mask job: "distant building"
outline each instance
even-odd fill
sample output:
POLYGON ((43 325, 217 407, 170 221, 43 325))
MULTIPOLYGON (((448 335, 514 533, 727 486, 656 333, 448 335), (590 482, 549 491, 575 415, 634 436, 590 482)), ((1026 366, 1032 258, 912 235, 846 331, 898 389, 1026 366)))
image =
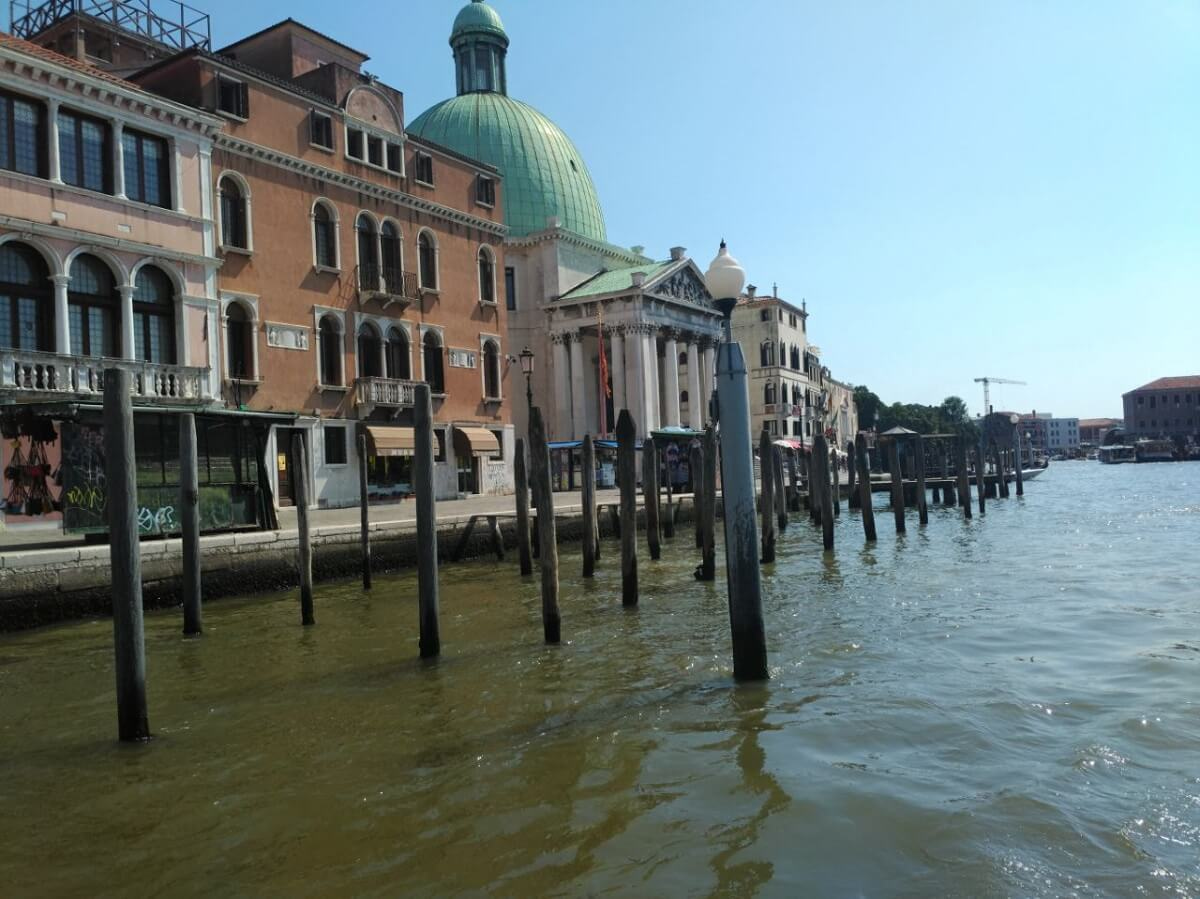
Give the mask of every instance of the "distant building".
POLYGON ((1194 440, 1200 438, 1200 375, 1160 378, 1123 395, 1125 428, 1130 437, 1189 437, 1194 440))
POLYGON ((1101 446, 1106 434, 1115 428, 1124 428, 1124 423, 1121 419, 1105 418, 1097 418, 1093 419, 1079 419, 1079 429, 1080 443, 1093 446, 1101 446))
POLYGON ((1049 413, 1039 413, 1035 411, 1028 413, 1017 413, 1019 417, 1018 428, 1023 438, 1027 440, 1032 448, 1044 452, 1050 450, 1049 439, 1049 425, 1054 417, 1049 413))
POLYGON ((1079 418, 1052 418, 1047 420, 1046 428, 1047 438, 1047 449, 1053 452, 1068 452, 1076 449, 1080 446, 1079 423, 1079 418))

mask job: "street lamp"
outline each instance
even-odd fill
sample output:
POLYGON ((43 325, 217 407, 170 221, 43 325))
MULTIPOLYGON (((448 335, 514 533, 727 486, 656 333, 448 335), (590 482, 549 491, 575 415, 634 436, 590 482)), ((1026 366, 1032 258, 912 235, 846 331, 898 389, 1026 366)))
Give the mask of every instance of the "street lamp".
POLYGON ((531 410, 533 397, 532 393, 531 380, 534 370, 535 354, 526 346, 519 355, 520 366, 526 380, 528 405, 531 410))
POLYGON ((758 562, 758 542, 746 366, 740 345, 732 339, 731 318, 745 280, 745 273, 722 240, 718 254, 705 275, 706 285, 724 319, 724 339, 717 349, 716 377, 720 434, 727 578, 734 661, 734 677, 739 680, 766 680, 768 675, 761 593, 761 574, 758 562))

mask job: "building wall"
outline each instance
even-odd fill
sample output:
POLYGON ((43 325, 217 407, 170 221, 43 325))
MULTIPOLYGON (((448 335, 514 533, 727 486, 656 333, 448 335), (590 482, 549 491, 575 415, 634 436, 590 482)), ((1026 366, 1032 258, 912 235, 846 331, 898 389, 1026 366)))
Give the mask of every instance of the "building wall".
POLYGON ((1049 449, 1063 451, 1078 448, 1080 441, 1079 418, 1053 418, 1047 421, 1047 444, 1049 449))
POLYGON ((1160 389, 1138 389, 1125 394, 1123 398, 1125 428, 1130 437, 1167 437, 1182 436, 1200 440, 1200 378, 1194 386, 1160 389))

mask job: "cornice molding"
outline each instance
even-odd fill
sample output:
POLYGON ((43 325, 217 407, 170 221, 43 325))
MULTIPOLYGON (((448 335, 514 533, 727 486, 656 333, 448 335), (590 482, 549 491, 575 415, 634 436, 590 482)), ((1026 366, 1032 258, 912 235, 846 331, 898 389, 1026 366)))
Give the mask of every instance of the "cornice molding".
POLYGON ((403 207, 502 237, 507 233, 507 226, 487 220, 371 182, 355 176, 306 161, 277 150, 265 147, 225 134, 216 137, 216 146, 231 153, 334 184, 393 203, 403 207))
POLYGON ((524 237, 510 238, 505 242, 512 246, 529 247, 555 240, 604 254, 627 263, 630 266, 653 264, 653 260, 636 254, 617 246, 593 239, 561 227, 557 227, 538 232, 524 237))
POLYGON ((84 246, 93 246, 179 262, 191 263, 215 270, 223 265, 223 259, 174 250, 163 246, 146 244, 136 241, 114 238, 93 232, 42 223, 0 214, 0 227, 20 234, 33 235, 44 238, 73 240, 84 246))

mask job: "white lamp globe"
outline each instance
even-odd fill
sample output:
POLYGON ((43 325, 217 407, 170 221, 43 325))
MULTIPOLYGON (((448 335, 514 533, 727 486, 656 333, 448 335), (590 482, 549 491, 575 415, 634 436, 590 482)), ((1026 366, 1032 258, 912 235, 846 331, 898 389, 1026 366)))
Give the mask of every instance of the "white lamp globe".
POLYGON ((745 272, 735 258, 729 254, 726 243, 722 240, 718 254, 711 264, 705 276, 706 287, 715 300, 736 299, 741 293, 746 277, 745 272))

